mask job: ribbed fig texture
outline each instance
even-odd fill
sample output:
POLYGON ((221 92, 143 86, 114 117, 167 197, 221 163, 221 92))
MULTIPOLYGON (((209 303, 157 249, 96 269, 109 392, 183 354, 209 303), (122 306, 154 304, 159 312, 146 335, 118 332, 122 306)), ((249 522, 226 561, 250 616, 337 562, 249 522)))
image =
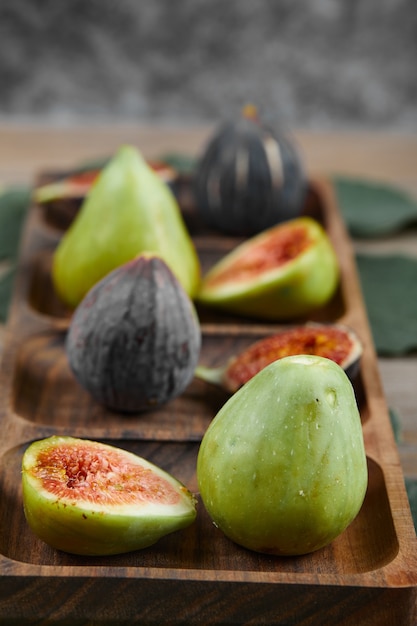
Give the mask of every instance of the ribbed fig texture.
POLYGON ((201 341, 200 328, 193 304, 165 262, 154 256, 140 256, 110 273, 92 288, 74 312, 66 343, 67 354, 72 371, 82 386, 90 392, 97 401, 114 410, 125 412, 135 412, 164 404, 181 393, 191 380, 199 357, 201 341))
POLYGON ((203 218, 209 226, 228 234, 251 236, 280 222, 297 217, 302 213, 306 189, 306 180, 298 153, 292 141, 283 133, 263 123, 258 117, 252 118, 244 114, 237 119, 229 121, 221 125, 210 140, 198 164, 196 175, 196 195, 198 207, 203 218))

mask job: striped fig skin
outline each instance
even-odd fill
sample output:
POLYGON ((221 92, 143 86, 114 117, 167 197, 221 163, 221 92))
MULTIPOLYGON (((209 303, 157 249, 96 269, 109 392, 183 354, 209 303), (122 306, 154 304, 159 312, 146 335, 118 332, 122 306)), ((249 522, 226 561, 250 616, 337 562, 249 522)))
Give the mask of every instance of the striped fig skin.
POLYGON ((305 176, 298 153, 292 141, 283 133, 263 123, 257 118, 247 117, 244 113, 238 119, 226 122, 220 127, 210 140, 199 161, 196 174, 195 189, 198 208, 204 221, 210 226, 226 234, 244 236, 251 236, 284 221, 297 217, 302 214, 307 185, 305 176))
POLYGON ((200 326, 192 302, 171 271, 160 257, 149 255, 141 255, 110 273, 94 286, 75 310, 66 341, 66 349, 70 367, 81 385, 100 403, 113 410, 124 412, 136 412, 162 405, 180 394, 191 380, 199 357, 201 342, 200 326))

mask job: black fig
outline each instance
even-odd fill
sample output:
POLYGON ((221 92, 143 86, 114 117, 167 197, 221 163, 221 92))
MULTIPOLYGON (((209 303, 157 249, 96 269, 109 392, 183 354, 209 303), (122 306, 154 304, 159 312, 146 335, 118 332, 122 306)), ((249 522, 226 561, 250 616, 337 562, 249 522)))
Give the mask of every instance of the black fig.
POLYGON ((256 234, 281 222, 298 217, 303 213, 307 184, 297 149, 293 140, 281 131, 261 120, 255 106, 248 105, 244 108, 240 117, 226 122, 220 126, 208 143, 199 161, 196 172, 195 190, 197 205, 202 217, 208 225, 226 234, 249 236, 256 234))
POLYGON ((142 255, 114 270, 91 288, 74 313, 67 336, 66 347, 70 367, 81 385, 100 403, 113 410, 124 412, 137 412, 164 404, 181 393, 192 379, 199 356, 201 344, 201 332, 194 306, 177 279, 162 259, 153 255, 142 255))

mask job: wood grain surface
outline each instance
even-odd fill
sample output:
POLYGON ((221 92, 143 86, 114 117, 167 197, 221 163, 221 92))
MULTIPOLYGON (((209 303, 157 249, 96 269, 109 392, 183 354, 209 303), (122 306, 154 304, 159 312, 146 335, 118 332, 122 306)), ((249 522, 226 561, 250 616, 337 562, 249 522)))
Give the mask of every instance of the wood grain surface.
MULTIPOLYGON (((343 321, 356 329, 365 347, 360 376, 355 382, 368 457, 369 485, 363 509, 345 533, 326 548, 312 555, 283 559, 248 552, 229 542, 210 522, 200 501, 197 524, 164 539, 153 548, 131 554, 104 558, 81 558, 56 552, 33 537, 26 526, 21 505, 20 466, 23 450, 30 440, 58 432, 110 441, 150 458, 196 490, 195 462, 199 441, 208 423, 225 399, 221 392, 208 391, 203 382, 194 381, 183 397, 155 413, 134 420, 112 415, 95 405, 79 387, 69 371, 62 346, 66 314, 54 298, 48 279, 51 255, 60 233, 46 225, 40 208, 31 208, 22 243, 21 261, 9 322, 4 338, 0 377, 0 418, 3 434, 0 444, 0 619, 1 623, 142 624, 314 624, 414 625, 416 621, 417 544, 403 482, 402 463, 410 476, 417 475, 416 445, 414 358, 378 361, 373 347, 354 262, 354 249, 345 231, 327 175, 331 172, 360 174, 397 182, 412 190, 417 188, 416 172, 408 162, 417 156, 417 142, 405 137, 296 134, 305 157, 317 213, 327 229, 337 251, 342 273, 341 287, 330 304, 317 315, 325 321, 343 321), (398 451, 390 425, 384 379, 379 376, 384 367, 392 397, 400 402, 404 419, 403 442, 398 451)), ((123 142, 134 143, 151 157, 172 150, 197 154, 210 129, 129 129, 125 128, 47 129, 29 127, 0 128, 0 177, 6 182, 31 183, 40 171, 71 167, 75 163, 111 152, 123 142)), ((209 366, 274 328, 201 311, 203 338, 202 360, 209 366)), ((198 227, 192 233, 204 265, 224 253, 225 247, 198 227)))

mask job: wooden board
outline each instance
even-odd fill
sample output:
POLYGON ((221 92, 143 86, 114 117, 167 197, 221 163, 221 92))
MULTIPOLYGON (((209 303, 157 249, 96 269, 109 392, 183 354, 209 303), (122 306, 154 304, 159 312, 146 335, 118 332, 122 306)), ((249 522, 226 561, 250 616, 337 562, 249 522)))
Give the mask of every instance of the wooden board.
MULTIPOLYGON (((332 301, 310 319, 346 323, 357 332, 365 347, 360 374, 354 385, 361 415, 369 468, 369 484, 363 508, 351 526, 329 546, 308 556, 283 558, 253 553, 231 543, 211 523, 200 500, 197 521, 191 527, 162 539, 155 546, 131 554, 109 557, 78 557, 57 552, 38 540, 26 525, 22 509, 20 468, 23 452, 31 441, 58 433, 105 441, 129 449, 166 469, 197 493, 195 466, 199 443, 210 421, 227 398, 225 393, 195 379, 183 395, 156 411, 128 418, 102 409, 82 390, 70 372, 64 350, 65 331, 70 315, 55 296, 50 279, 52 253, 62 233, 39 206, 30 208, 21 245, 20 261, 6 335, 0 374, 0 419, 3 436, 0 445, 0 617, 1 623, 72 624, 259 624, 306 625, 331 624, 414 625, 417 621, 417 544, 398 455, 381 386, 374 349, 362 299, 352 248, 336 205, 333 190, 326 181, 312 181, 305 211, 322 221, 337 251, 341 270, 341 286, 332 301)), ((204 338, 200 363, 220 366, 235 351, 282 327, 198 309, 204 338)), ((185 187, 178 191, 183 212, 205 270, 240 240, 217 235, 201 226, 185 187)))

